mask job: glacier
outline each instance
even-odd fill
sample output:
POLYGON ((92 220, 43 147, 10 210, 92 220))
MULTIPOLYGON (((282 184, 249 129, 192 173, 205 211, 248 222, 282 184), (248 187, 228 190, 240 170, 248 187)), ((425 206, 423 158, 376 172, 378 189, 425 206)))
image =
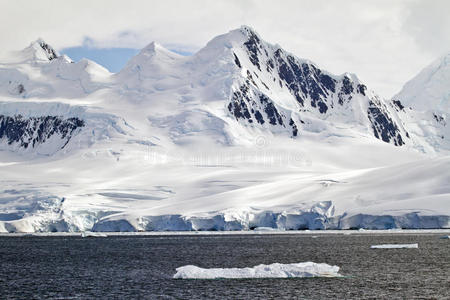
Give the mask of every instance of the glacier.
MULTIPOLYGON (((61 55, 42 39, 0 61, 0 232, 83 232, 192 231, 257 231, 262 228, 279 230, 370 229, 419 229, 450 228, 450 148, 446 106, 440 105, 426 111, 413 106, 407 93, 401 93, 392 99, 383 99, 351 73, 333 75, 309 60, 297 57, 278 46, 266 42, 250 27, 244 26, 213 39, 193 56, 180 56, 153 42, 132 58, 120 72, 113 74, 89 59, 74 63, 69 57, 61 55)), ((449 87, 441 81, 436 93, 446 94, 449 87)), ((441 64, 437 64, 441 73, 445 71, 441 64)))

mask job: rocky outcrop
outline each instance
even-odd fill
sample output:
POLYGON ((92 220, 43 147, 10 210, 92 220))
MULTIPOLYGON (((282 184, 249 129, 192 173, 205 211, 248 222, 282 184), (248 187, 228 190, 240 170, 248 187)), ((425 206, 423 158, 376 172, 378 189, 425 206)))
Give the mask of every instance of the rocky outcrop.
POLYGON ((63 141, 63 145, 61 149, 65 147, 77 130, 85 125, 84 121, 75 117, 65 119, 61 117, 55 116, 25 117, 21 115, 8 116, 4 115, 0 115, 0 140, 5 140, 9 145, 16 144, 23 148, 33 148, 38 145, 46 143, 51 137, 56 136, 63 141))

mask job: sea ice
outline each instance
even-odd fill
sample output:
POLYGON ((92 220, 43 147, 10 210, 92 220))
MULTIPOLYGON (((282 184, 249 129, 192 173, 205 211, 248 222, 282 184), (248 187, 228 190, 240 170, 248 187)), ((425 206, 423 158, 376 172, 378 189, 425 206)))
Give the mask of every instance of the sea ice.
POLYGON ((416 243, 414 244, 389 244, 373 245, 372 244, 371 249, 393 249, 410 248, 418 248, 418 244, 416 243))
POLYGON ((247 278, 291 278, 314 277, 340 277, 338 266, 332 266, 324 263, 304 262, 302 263, 297 263, 287 264, 275 263, 268 265, 261 264, 251 268, 250 267, 242 268, 214 268, 206 269, 191 265, 183 266, 176 269, 177 273, 172 277, 176 279, 215 279, 224 278, 228 279, 247 278))

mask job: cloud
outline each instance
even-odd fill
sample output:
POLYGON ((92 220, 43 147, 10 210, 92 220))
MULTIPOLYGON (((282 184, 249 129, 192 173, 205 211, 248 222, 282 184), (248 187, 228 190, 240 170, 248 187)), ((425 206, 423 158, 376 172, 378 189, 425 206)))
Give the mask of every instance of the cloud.
POLYGON ((450 8, 450 1, 444 0, 431 0, 429 1, 414 1, 409 7, 408 14, 403 24, 403 28, 407 33, 413 37, 416 43, 422 50, 430 53, 435 56, 444 54, 450 52, 450 20, 449 16, 450 8))
POLYGON ((269 42, 277 43, 298 56, 313 60, 322 67, 334 73, 354 72, 371 87, 386 97, 398 91, 404 82, 412 77, 439 53, 450 50, 449 37, 449 26, 446 14, 450 9, 450 1, 427 0, 421 1, 353 0, 327 1, 323 0, 313 1, 286 0, 282 1, 262 0, 193 0, 137 1, 98 0, 56 1, 49 0, 33 1, 20 0, 10 1, 0 0, 0 16, 3 25, 0 29, 3 50, 15 50, 23 48, 36 38, 41 37, 58 49, 80 46, 99 47, 141 48, 154 40, 183 52, 193 52, 202 47, 213 37, 245 24, 252 26, 269 42))

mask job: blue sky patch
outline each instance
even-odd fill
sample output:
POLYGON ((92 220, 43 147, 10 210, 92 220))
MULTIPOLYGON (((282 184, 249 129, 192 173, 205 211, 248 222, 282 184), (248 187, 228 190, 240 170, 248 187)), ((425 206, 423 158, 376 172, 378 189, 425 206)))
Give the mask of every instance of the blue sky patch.
MULTIPOLYGON (((130 58, 137 54, 141 49, 127 48, 97 48, 82 46, 77 47, 72 47, 63 49, 59 52, 68 56, 74 61, 77 62, 83 58, 86 58, 95 62, 105 67, 111 72, 115 73, 119 71, 123 68, 130 58)), ((184 51, 171 50, 181 55, 186 56, 192 55, 192 53, 184 51)))
POLYGON ((84 58, 92 60, 108 69, 111 72, 117 72, 121 70, 125 65, 130 58, 137 54, 141 50, 130 48, 102 48, 80 47, 72 47, 70 48, 66 48, 60 51, 61 53, 66 55, 76 62, 84 58))

